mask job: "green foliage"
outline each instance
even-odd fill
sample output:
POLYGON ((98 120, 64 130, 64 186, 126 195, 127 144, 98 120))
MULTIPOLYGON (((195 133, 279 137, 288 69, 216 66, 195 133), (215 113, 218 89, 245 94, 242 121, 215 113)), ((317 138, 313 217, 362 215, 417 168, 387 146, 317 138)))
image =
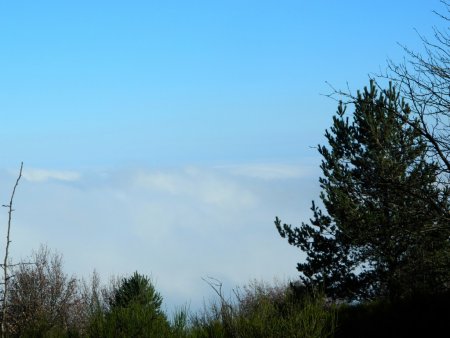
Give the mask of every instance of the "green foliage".
POLYGON ((162 302, 162 297, 155 289, 148 277, 141 275, 136 272, 131 277, 122 279, 121 285, 115 290, 111 299, 110 300, 110 304, 111 308, 122 307, 126 307, 132 303, 136 303, 146 307, 151 307, 155 312, 159 312, 162 302))
POLYGON ((334 308, 325 306, 323 295, 305 295, 301 300, 294 296, 291 288, 285 286, 271 287, 261 283, 253 283, 241 289, 235 290, 236 302, 227 301, 219 292, 219 303, 214 303, 201 314, 197 314, 192 320, 192 325, 190 331, 190 337, 202 337, 206 338, 221 337, 300 337, 328 337, 333 335, 336 322, 336 313, 334 308))
POLYGON ((136 271, 131 277, 122 279, 119 286, 113 289, 112 294, 108 300, 109 306, 103 309, 99 306, 92 312, 91 323, 89 330, 90 335, 94 337, 161 337, 170 335, 170 329, 168 321, 165 315, 160 309, 162 302, 162 297, 155 289, 148 277, 138 274, 136 271))
POLYGON ((188 307, 187 306, 183 306, 183 307, 177 309, 174 314, 171 323, 171 329, 173 337, 177 337, 181 338, 188 337, 189 319, 188 307))
POLYGON ((104 329, 102 337, 150 337, 167 336, 169 333, 169 326, 164 314, 158 313, 153 309, 138 302, 133 301, 122 307, 113 307, 110 312, 106 314, 104 329))
POLYGON ((280 235, 307 254, 306 262, 297 265, 303 281, 307 286, 322 286, 331 297, 349 299, 371 299, 379 297, 394 299, 418 293, 428 293, 445 289, 450 281, 449 228, 443 226, 448 222, 449 202, 449 192, 438 183, 439 172, 436 164, 428 161, 426 145, 421 135, 409 120, 409 108, 392 86, 378 94, 375 84, 372 80, 370 86, 357 94, 354 103, 355 109, 351 120, 345 113, 346 108, 341 102, 331 128, 325 134, 329 147, 319 146, 319 152, 323 158, 321 166, 323 173, 320 183, 323 190, 320 197, 326 209, 326 213, 313 203, 312 207, 313 215, 310 224, 304 223, 298 228, 283 224, 277 217, 275 222, 280 235))

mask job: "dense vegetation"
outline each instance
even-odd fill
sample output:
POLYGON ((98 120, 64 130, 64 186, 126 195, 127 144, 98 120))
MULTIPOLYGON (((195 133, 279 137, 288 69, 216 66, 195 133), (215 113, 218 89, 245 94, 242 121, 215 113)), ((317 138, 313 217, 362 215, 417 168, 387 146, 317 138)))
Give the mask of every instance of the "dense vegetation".
MULTIPOLYGON (((322 157, 321 204, 312 204, 312 218, 297 227, 282 223, 277 217, 275 223, 279 234, 306 254, 306 260, 297 264, 301 282, 274 286, 255 282, 234 290, 233 296, 224 295, 220 281, 208 280, 218 297, 196 314, 182 307, 170 318, 162 309, 163 299, 149 278, 136 272, 132 275, 114 279, 104 286, 95 273, 88 282, 64 274, 61 256, 43 246, 25 262, 13 265, 8 263, 9 223, 3 268, 2 301, 0 319, 3 337, 264 337, 392 337, 435 336, 446 329, 450 311, 450 100, 448 89, 450 85, 450 36, 436 29, 435 42, 424 40, 426 56, 405 49, 410 59, 409 63, 398 65, 390 62, 389 71, 378 83, 372 79, 368 86, 355 94, 339 92, 341 100, 331 126, 325 134, 328 144, 317 146, 322 157), (389 77, 389 85, 382 89, 380 83, 389 77)), ((11 221, 13 199, 19 176, 8 207, 11 221)))
POLYGON ((114 279, 107 285, 101 285, 95 272, 89 282, 82 282, 65 274, 62 269, 61 256, 43 247, 34 253, 27 264, 18 265, 10 291, 10 300, 8 308, 7 337, 204 337, 323 337, 332 335, 336 325, 336 309, 331 306, 326 306, 323 294, 315 294, 299 296, 287 285, 271 286, 255 282, 235 291, 233 299, 222 294, 221 285, 213 281, 208 281, 218 294, 218 301, 212 302, 199 313, 190 313, 187 308, 180 308, 170 319, 161 309, 163 298, 155 289, 150 279, 136 272, 132 276, 114 279))
POLYGON ((81 281, 63 273, 61 256, 42 246, 27 262, 32 264, 19 265, 16 269, 17 273, 11 288, 8 310, 8 337, 180 337, 184 338, 249 337, 392 337, 433 336, 446 327, 450 312, 448 308, 450 294, 407 298, 393 302, 381 300, 356 304, 335 304, 319 290, 313 291, 293 285, 268 285, 261 282, 252 282, 241 288, 236 288, 232 296, 223 294, 221 282, 214 280, 207 281, 217 294, 217 299, 213 300, 197 313, 192 313, 186 308, 180 308, 170 317, 162 311, 163 298, 155 289, 150 279, 136 272, 130 276, 114 279, 104 286, 94 272, 90 281, 81 281))

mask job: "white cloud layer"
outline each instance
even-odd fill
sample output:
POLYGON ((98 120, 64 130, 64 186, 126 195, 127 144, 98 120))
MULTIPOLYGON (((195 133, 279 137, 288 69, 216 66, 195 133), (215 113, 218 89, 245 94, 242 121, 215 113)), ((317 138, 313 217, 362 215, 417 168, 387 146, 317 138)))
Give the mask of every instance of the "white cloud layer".
MULTIPOLYGON (((143 169, 122 171, 88 172, 78 173, 69 171, 39 170, 26 170, 16 193, 15 210, 12 232, 12 252, 15 259, 25 257, 41 243, 47 243, 49 247, 64 254, 66 271, 87 277, 96 268, 106 283, 112 274, 129 274, 136 270, 154 277, 158 288, 166 299, 168 308, 190 302, 193 309, 198 309, 206 298, 213 295, 201 278, 211 276, 221 279, 225 286, 232 287, 249 282, 253 278, 264 279, 270 282, 273 278, 293 278, 297 275, 295 267, 301 256, 300 252, 280 238, 273 224, 276 215, 286 222, 297 224, 309 217, 310 200, 318 196, 317 178, 300 166, 243 166, 212 168, 191 167, 169 170, 143 169)), ((14 177, 2 174, 1 185, 13 183, 14 177)), ((5 197, 10 192, 0 191, 5 197)))
POLYGON ((255 204, 256 198, 250 190, 238 185, 236 181, 222 177, 214 173, 203 171, 193 167, 189 167, 180 172, 173 173, 167 172, 140 172, 134 179, 134 184, 142 188, 161 193, 196 200, 198 204, 207 205, 211 205, 224 208, 240 207, 247 206, 249 207, 255 204))
POLYGON ((243 165, 227 166, 221 167, 229 170, 232 174, 244 176, 260 179, 270 180, 289 179, 299 178, 311 175, 312 168, 307 166, 298 166, 282 164, 251 164, 249 165, 243 165))
POLYGON ((59 171, 53 170, 35 169, 31 168, 29 169, 24 169, 23 174, 23 178, 28 181, 33 182, 43 182, 51 180, 63 181, 70 182, 79 180, 81 176, 78 172, 70 171, 59 171))

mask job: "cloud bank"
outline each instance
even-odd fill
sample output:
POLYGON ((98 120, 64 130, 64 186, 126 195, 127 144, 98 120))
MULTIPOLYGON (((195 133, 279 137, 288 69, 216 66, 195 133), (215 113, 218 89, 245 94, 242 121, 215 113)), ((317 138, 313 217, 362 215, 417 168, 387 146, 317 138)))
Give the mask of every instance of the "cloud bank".
POLYGON ((80 173, 72 171, 58 171, 54 170, 34 169, 25 169, 23 172, 23 178, 30 182, 43 182, 51 180, 62 181, 70 182, 79 180, 81 176, 80 173))
MULTIPOLYGON (((36 169, 27 169, 16 194, 16 211, 12 231, 12 252, 15 259, 24 258, 42 242, 64 254, 66 271, 87 278, 95 268, 106 283, 111 275, 122 275, 138 271, 152 276, 170 308, 188 301, 195 310, 212 294, 202 277, 212 276, 221 280, 229 288, 244 284, 255 278, 266 280, 296 278, 295 266, 302 254, 280 238, 273 224, 275 216, 295 225, 309 218, 310 201, 318 195, 317 176, 307 166, 293 165, 251 165, 222 167, 189 167, 166 170, 145 168, 96 172, 79 172, 36 169)), ((1 181, 3 187, 13 182, 14 176, 3 173, 1 181)), ((8 192, 2 191, 5 199, 8 192)))

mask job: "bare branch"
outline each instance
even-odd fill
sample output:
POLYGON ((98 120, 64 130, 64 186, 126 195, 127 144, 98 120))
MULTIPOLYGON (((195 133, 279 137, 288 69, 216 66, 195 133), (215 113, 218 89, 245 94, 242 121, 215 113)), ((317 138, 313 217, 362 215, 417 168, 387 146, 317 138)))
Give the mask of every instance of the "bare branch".
POLYGON ((6 240, 5 253, 4 260, 2 265, 3 273, 3 279, 4 285, 3 289, 2 312, 2 319, 1 328, 2 338, 5 338, 7 335, 7 328, 6 330, 7 322, 7 310, 8 302, 7 304, 8 294, 8 281, 10 277, 8 274, 8 268, 11 266, 8 262, 9 251, 9 247, 11 242, 10 235, 11 226, 13 209, 13 203, 16 189, 22 176, 23 164, 22 161, 20 168, 19 174, 16 181, 12 191, 10 201, 8 205, 4 205, 2 206, 8 208, 8 219, 6 240))

